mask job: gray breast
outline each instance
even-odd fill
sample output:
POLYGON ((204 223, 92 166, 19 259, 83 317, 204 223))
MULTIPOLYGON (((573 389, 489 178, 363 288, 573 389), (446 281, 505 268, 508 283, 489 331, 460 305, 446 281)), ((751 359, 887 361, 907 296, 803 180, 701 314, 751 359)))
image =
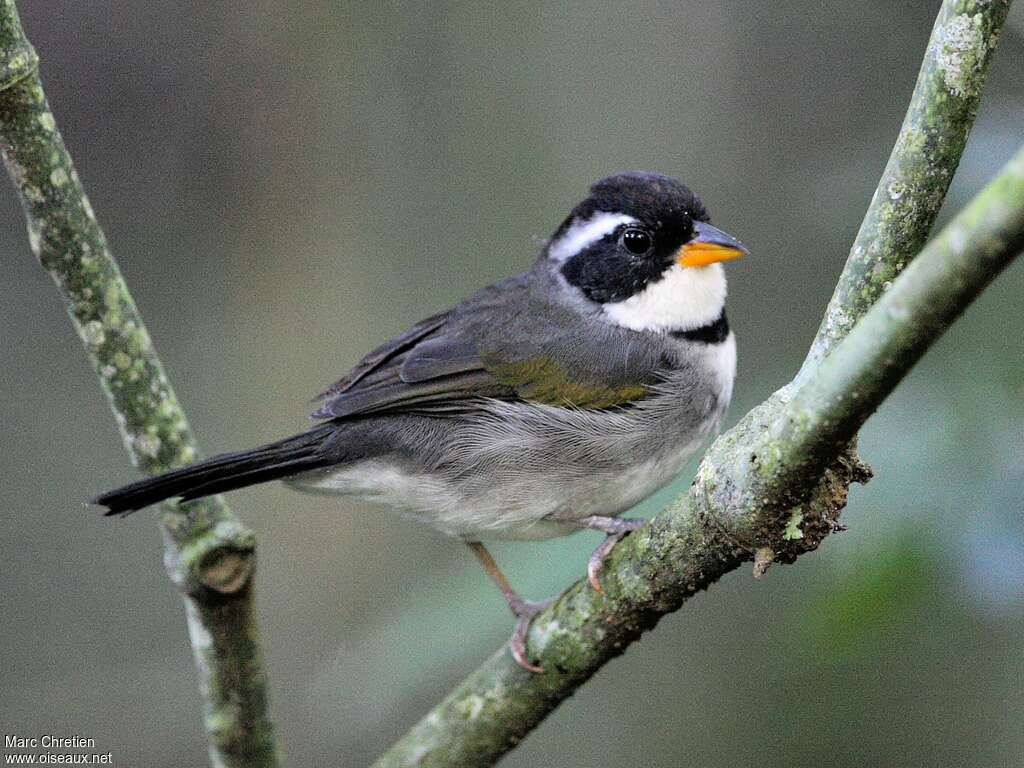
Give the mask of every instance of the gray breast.
POLYGON ((296 479, 292 483, 308 490, 340 494, 394 509, 428 523, 448 534, 468 538, 544 538, 577 530, 561 522, 596 514, 617 516, 673 479, 709 434, 716 429, 729 402, 735 368, 735 343, 732 335, 720 344, 681 343, 674 367, 643 401, 627 408, 600 411, 497 400, 484 400, 471 416, 391 418, 365 424, 383 450, 365 458, 296 479))
POLYGON ((693 345, 682 364, 668 374, 651 396, 633 407, 598 411, 529 404, 490 401, 481 415, 453 430, 447 452, 437 456, 432 470, 444 478, 473 509, 460 515, 460 523, 519 537, 551 535, 557 531, 537 521, 575 519, 595 514, 618 515, 673 479, 709 434, 716 429, 730 399, 735 366, 735 344, 732 337, 717 345, 693 345))

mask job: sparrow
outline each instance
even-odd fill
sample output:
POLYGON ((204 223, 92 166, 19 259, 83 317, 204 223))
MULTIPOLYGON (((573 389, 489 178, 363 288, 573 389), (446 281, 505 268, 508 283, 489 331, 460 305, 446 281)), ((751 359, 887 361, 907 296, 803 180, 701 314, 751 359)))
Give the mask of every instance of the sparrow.
POLYGON ((517 621, 509 645, 513 658, 526 670, 543 671, 529 660, 525 641, 531 618, 548 603, 526 601, 513 589, 483 544, 484 539, 542 539, 594 528, 607 536, 588 561, 588 581, 599 592, 601 563, 617 542, 646 521, 618 517, 671 480, 720 423, 731 398, 736 364, 735 338, 725 317, 726 280, 722 263, 749 253, 738 240, 711 225, 702 201, 678 180, 661 174, 632 171, 597 180, 545 244, 531 269, 485 288, 450 309, 423 320, 369 353, 345 376, 320 395, 313 428, 257 448, 219 455, 104 493, 93 501, 123 515, 169 498, 188 500, 279 479, 293 488, 386 508, 420 521, 467 543, 503 594, 517 621))

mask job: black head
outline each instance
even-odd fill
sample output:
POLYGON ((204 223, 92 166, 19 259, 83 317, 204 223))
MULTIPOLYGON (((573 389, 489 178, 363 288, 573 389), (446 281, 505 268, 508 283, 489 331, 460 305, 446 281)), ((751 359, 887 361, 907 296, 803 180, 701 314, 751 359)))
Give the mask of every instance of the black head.
POLYGON ((563 227, 576 218, 589 218, 598 211, 628 214, 650 227, 664 227, 666 232, 686 230, 692 220, 709 221, 706 211, 701 201, 690 189, 674 178, 657 173, 640 171, 627 171, 600 179, 591 186, 589 196, 575 207, 563 227))
MULTIPOLYGON (((579 288, 588 299, 603 304, 620 302, 642 292, 675 265, 702 266, 728 258, 718 231, 708 225, 709 217, 700 199, 688 188, 673 178, 655 173, 632 171, 605 177, 592 186, 588 197, 578 204, 554 234, 544 252, 545 257, 556 262, 568 283, 579 288), (720 247, 720 257, 691 264, 683 260, 684 245, 713 242, 704 235, 715 232, 714 240, 720 247)), ((728 238, 733 257, 745 252, 734 239, 728 238)))

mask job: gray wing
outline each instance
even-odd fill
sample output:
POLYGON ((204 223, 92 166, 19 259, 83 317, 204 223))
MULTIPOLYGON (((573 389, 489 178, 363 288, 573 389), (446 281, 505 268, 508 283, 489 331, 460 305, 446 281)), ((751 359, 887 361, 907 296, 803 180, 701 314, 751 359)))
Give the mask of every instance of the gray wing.
POLYGON ((484 397, 516 399, 515 390, 492 375, 483 361, 475 337, 474 329, 485 324, 496 308, 517 298, 521 292, 522 275, 484 290, 449 311, 426 319, 382 345, 369 354, 345 376, 316 398, 324 403, 312 414, 313 418, 342 418, 362 414, 414 410, 449 411, 470 408, 475 400, 484 397))
POLYGON ((458 412, 477 408, 481 398, 527 401, 577 408, 602 408, 627 406, 646 396, 648 386, 660 382, 665 368, 665 350, 647 335, 586 321, 581 315, 532 296, 524 274, 485 289, 449 311, 424 320, 370 353, 347 375, 318 397, 325 402, 313 413, 313 418, 332 419, 374 413, 402 411, 458 412))
POLYGON ((442 335, 438 335, 380 363, 351 386, 329 397, 313 414, 313 418, 341 418, 355 415, 397 410, 444 411, 461 410, 471 407, 475 399, 484 397, 516 399, 516 391, 493 376, 484 366, 472 344, 442 335), (427 357, 421 356, 421 350, 426 350, 427 357))
POLYGON ((328 400, 354 388, 366 377, 383 368, 395 358, 406 352, 427 336, 441 328, 445 323, 445 314, 433 316, 418 323, 405 332, 389 340, 364 357, 350 372, 317 396, 314 400, 328 400))

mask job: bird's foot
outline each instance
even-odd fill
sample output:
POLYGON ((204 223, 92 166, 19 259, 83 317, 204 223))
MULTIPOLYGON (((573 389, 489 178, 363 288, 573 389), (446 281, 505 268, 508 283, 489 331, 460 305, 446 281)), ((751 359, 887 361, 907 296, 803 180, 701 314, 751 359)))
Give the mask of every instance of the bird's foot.
POLYGON ((484 545, 480 542, 470 541, 466 543, 481 563, 485 570, 501 591, 510 609, 518 619, 510 640, 510 652, 517 664, 530 672, 539 673, 544 672, 543 668, 531 663, 528 658, 526 648, 526 638, 532 620, 535 615, 553 602, 553 600, 537 602, 525 600, 514 590, 484 545))
POLYGON ((509 600, 509 607, 518 619, 509 642, 511 655, 518 665, 530 672, 539 673, 545 672, 542 667, 532 664, 527 656, 526 639, 533 617, 552 603, 553 599, 536 602, 519 598, 515 601, 509 600))
POLYGON ((578 523, 583 527, 602 531, 606 534, 606 538, 594 551, 589 558, 587 571, 589 583, 596 592, 603 595, 604 591, 599 579, 604 560, 618 542, 631 532, 638 529, 648 522, 643 519, 619 518, 594 515, 580 519, 578 523))

